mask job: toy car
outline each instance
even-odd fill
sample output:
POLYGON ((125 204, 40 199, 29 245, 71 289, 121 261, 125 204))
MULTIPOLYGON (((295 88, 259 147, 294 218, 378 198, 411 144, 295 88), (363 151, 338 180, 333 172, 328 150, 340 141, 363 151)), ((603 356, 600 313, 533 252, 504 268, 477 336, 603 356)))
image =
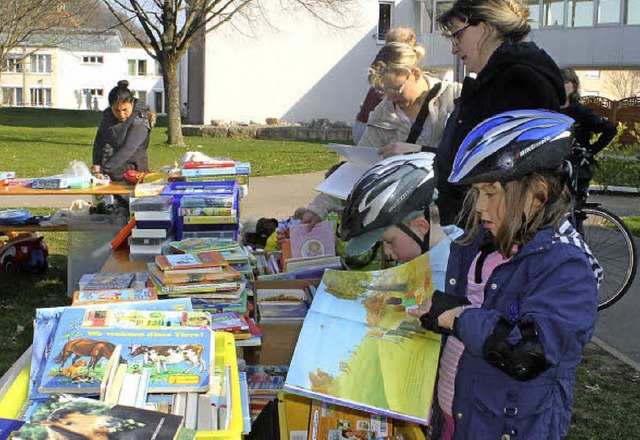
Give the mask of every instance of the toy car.
POLYGON ((33 232, 0 232, 0 235, 6 235, 8 239, 4 240, 0 240, 0 272, 6 272, 15 273, 32 270, 41 273, 45 272, 48 267, 48 248, 43 237, 33 232))

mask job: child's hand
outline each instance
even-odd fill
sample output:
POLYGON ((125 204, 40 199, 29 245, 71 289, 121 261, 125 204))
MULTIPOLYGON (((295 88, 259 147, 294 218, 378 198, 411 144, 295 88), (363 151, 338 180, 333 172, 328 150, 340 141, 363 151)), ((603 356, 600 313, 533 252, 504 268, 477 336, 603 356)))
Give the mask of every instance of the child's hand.
POLYGON ((438 317, 437 322, 439 327, 453 331, 453 326, 455 318, 463 311, 463 307, 456 307, 456 308, 448 310, 442 313, 438 317))

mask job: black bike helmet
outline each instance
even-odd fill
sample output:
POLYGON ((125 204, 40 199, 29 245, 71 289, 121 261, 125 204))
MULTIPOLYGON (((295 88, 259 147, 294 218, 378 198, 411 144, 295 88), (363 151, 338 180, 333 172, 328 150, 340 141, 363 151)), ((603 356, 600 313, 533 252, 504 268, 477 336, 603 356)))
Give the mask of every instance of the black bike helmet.
POLYGON ((433 171, 434 153, 420 152, 389 157, 379 162, 361 176, 348 197, 341 219, 339 235, 344 240, 349 240, 345 250, 351 254, 360 254, 373 246, 388 227, 396 225, 418 242, 423 250, 429 249, 422 238, 418 237, 403 223, 409 215, 417 211, 425 211, 431 202, 435 183, 433 171))
POLYGON ((569 156, 573 142, 572 126, 575 120, 562 114, 550 111, 538 110, 519 110, 501 113, 487 119, 475 127, 465 138, 456 155, 451 174, 447 181, 454 184, 469 184, 479 182, 504 182, 516 180, 532 172, 556 168, 569 156))

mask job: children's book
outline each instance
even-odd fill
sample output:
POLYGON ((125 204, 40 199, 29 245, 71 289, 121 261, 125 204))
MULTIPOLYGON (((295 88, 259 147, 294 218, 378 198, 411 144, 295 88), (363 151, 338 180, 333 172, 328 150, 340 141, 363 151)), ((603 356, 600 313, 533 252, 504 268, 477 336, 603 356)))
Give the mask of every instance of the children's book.
POLYGON ((134 328, 139 329, 143 328, 148 329, 174 327, 196 329, 207 328, 211 328, 212 321, 210 313, 201 311, 170 311, 158 310, 154 311, 146 310, 112 310, 96 309, 86 311, 81 326, 87 328, 134 328))
POLYGON ((207 268, 225 266, 229 264, 220 253, 216 251, 209 251, 211 252, 187 253, 183 254, 163 255, 156 256, 156 263, 160 269, 164 271, 197 269, 200 268, 207 268))
POLYGON ((135 274, 131 272, 119 273, 114 273, 98 272, 100 273, 83 274, 79 281, 79 290, 117 289, 121 289, 128 288, 134 279, 135 274))
POLYGON ((175 252, 182 253, 193 253, 209 251, 224 251, 226 250, 233 251, 241 247, 236 241, 226 239, 208 238, 188 238, 178 241, 174 241, 170 242, 170 246, 175 252))
POLYGON ((291 251, 291 258, 314 258, 328 255, 332 256, 336 253, 335 246, 336 236, 334 230, 336 224, 332 221, 324 221, 317 224, 309 231, 309 224, 294 224, 289 227, 291 251))
POLYGON ((384 416, 346 407, 331 404, 317 400, 312 400, 308 431, 309 438, 318 440, 359 439, 384 440, 393 437, 393 426, 392 421, 384 416))
POLYGON ((241 274, 232 267, 228 266, 217 268, 211 268, 216 270, 205 272, 195 272, 185 271, 185 273, 166 273, 169 271, 163 271, 154 263, 149 263, 147 266, 149 273, 155 277, 164 285, 174 285, 196 283, 208 283, 221 282, 236 281, 241 279, 241 274))
POLYGON ((120 247, 131 234, 131 232, 134 228, 136 224, 136 219, 132 218, 122 229, 118 234, 111 242, 111 248, 114 250, 120 247))
POLYGON ((340 405, 423 424, 428 424, 440 349, 440 336, 422 329, 418 319, 407 315, 406 308, 419 304, 433 293, 428 253, 407 263, 390 269, 369 272, 326 270, 303 324, 286 379, 285 390, 340 405))
POLYGON ((176 438, 183 418, 179 416, 127 406, 115 405, 93 399, 62 394, 54 394, 34 412, 29 419, 14 435, 13 439, 17 440, 48 439, 78 439, 82 438, 99 439, 115 438, 122 439, 139 439, 172 440, 176 438))
POLYGON ((80 394, 96 394, 100 392, 100 385, 104 377, 108 362, 118 344, 123 345, 120 362, 127 362, 127 372, 141 371, 145 367, 153 368, 149 385, 150 392, 203 391, 209 386, 209 364, 213 346, 212 332, 206 329, 183 327, 141 328, 93 327, 82 327, 85 321, 85 312, 92 315, 92 310, 86 311, 82 308, 69 307, 63 310, 51 346, 51 354, 44 365, 38 391, 42 393, 51 393, 62 392, 80 394))
POLYGON ((249 390, 250 395, 271 394, 276 395, 278 391, 282 390, 289 370, 288 366, 284 365, 278 366, 256 365, 247 365, 245 369, 246 373, 249 390))
POLYGON ((211 325, 211 329, 214 331, 233 332, 236 331, 248 331, 249 327, 245 321, 235 312, 226 312, 224 313, 218 313, 211 315, 212 324, 211 325))
POLYGON ((130 289, 110 289, 88 290, 81 290, 73 292, 72 303, 75 306, 80 306, 88 304, 95 304, 126 301, 158 300, 155 288, 130 289))
MULTIPOLYGON (((51 355, 51 350, 56 330, 62 313, 68 307, 57 307, 53 308, 41 308, 36 310, 34 322, 34 334, 32 348, 32 356, 30 368, 29 399, 42 399, 49 396, 39 393, 37 389, 42 379, 43 370, 47 360, 51 355)), ((167 310, 186 311, 193 310, 191 302, 188 298, 174 298, 160 301, 119 302, 99 304, 90 304, 82 306, 85 310, 89 310, 98 308, 123 309, 167 310)))

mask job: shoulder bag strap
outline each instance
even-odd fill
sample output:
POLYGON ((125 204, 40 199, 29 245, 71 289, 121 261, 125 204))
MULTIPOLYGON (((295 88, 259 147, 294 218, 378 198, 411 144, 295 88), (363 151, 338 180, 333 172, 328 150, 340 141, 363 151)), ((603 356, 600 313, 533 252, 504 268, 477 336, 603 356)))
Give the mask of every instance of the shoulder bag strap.
POLYGON ((429 104, 430 102, 440 90, 442 83, 440 82, 431 87, 419 112, 417 117, 411 127, 409 135, 406 141, 408 143, 415 143, 422 131, 424 123, 429 114, 429 104))

